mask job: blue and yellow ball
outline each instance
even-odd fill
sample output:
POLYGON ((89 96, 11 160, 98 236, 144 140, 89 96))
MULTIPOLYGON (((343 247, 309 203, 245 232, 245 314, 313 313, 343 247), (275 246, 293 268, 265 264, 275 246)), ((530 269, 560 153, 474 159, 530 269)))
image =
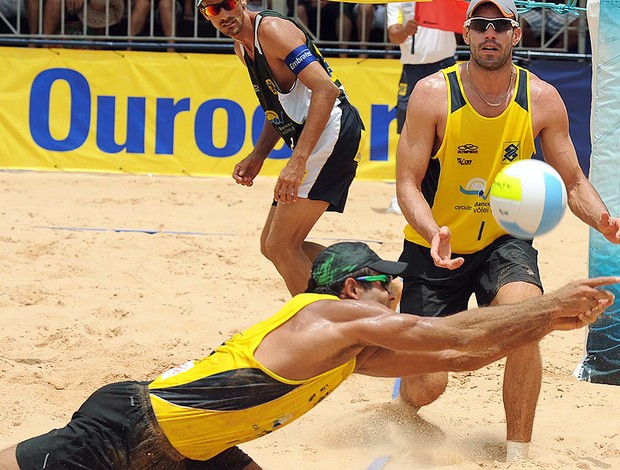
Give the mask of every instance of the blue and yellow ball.
POLYGON ((564 215, 567 199, 566 188, 558 172, 548 164, 539 160, 522 160, 510 164, 497 174, 490 191, 490 201, 493 216, 499 225, 507 232, 516 237, 524 239, 530 239, 548 232, 558 224, 564 215))

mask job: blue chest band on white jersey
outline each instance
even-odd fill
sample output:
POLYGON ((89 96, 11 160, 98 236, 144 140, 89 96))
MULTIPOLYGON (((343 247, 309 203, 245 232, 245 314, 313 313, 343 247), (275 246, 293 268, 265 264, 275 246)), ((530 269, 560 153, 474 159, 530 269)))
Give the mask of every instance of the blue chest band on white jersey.
POLYGON ((316 61, 315 57, 306 45, 301 45, 288 54, 285 59, 285 62, 294 74, 297 75, 308 66, 312 62, 316 61))

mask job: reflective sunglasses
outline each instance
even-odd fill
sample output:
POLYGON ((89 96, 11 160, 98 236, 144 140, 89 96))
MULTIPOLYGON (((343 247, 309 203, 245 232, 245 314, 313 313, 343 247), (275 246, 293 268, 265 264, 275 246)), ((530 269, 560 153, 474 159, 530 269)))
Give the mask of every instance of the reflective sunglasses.
POLYGON ((485 32, 490 25, 498 34, 520 26, 518 22, 509 18, 484 18, 476 17, 468 19, 464 22, 464 26, 478 32, 485 32))
POLYGON ((391 292, 391 285, 393 277, 391 275, 383 274, 373 275, 362 276, 354 278, 357 281, 363 281, 368 282, 379 281, 382 287, 389 293, 391 292))
POLYGON ((238 3, 237 0, 225 0, 219 3, 207 5, 205 6, 201 0, 197 5, 199 10, 206 18, 210 17, 214 17, 220 14, 222 8, 227 11, 230 11, 237 7, 238 3))

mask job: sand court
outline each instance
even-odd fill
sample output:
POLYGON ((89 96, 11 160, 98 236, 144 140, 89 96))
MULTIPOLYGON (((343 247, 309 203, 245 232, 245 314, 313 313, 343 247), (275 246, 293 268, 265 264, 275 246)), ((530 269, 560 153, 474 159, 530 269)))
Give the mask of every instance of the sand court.
MULTIPOLYGON (((86 396, 105 383, 130 379, 145 380, 189 359, 203 357, 232 334, 275 312, 290 296, 274 267, 259 252, 259 236, 270 205, 274 178, 258 178, 253 188, 238 187, 231 178, 204 178, 24 172, 0 172, 0 400, 0 448, 64 425, 86 396)), ((265 469, 366 469, 380 457, 391 456, 384 469, 574 468, 591 470, 620 468, 620 387, 579 382, 571 375, 583 352, 584 331, 552 334, 542 341, 543 383, 528 462, 509 465, 502 462, 505 427, 501 396, 502 363, 495 363, 477 372, 451 374, 448 390, 439 400, 415 416, 391 401, 393 380, 354 376, 309 414, 280 431, 241 446, 265 469)), ((344 214, 325 214, 310 235, 313 241, 328 245, 340 240, 364 240, 382 257, 395 260, 400 253, 404 218, 384 212, 394 192, 393 183, 355 181, 344 214)), ((547 291, 587 275, 587 227, 568 212, 557 229, 536 240, 543 279, 547 291)))

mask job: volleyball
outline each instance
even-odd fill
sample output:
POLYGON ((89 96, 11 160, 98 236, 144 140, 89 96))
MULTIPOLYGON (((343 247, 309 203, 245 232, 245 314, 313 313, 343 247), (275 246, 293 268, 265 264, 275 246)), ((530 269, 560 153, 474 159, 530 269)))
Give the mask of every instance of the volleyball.
POLYGON ((549 232, 560 222, 565 211, 567 199, 566 188, 558 172, 548 164, 539 160, 521 160, 510 164, 498 173, 491 187, 490 194, 490 203, 493 216, 499 225, 507 232, 516 237, 524 239, 532 239, 536 236, 549 232))

